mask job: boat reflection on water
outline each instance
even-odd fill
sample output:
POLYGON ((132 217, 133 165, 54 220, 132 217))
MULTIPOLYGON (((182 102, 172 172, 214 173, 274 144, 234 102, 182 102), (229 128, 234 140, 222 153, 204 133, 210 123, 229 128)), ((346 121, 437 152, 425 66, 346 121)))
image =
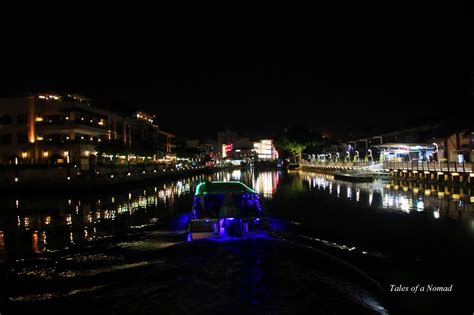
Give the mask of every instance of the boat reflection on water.
POLYGON ((399 181, 388 181, 376 180, 372 183, 355 183, 344 181, 334 180, 333 176, 328 174, 314 173, 302 173, 305 182, 307 183, 309 190, 316 189, 327 192, 327 194, 366 207, 371 207, 389 210, 401 211, 407 213, 414 211, 419 212, 423 211, 432 213, 433 217, 437 219, 444 216, 454 219, 470 219, 474 217, 474 200, 473 191, 468 187, 450 187, 442 185, 437 185, 399 181))

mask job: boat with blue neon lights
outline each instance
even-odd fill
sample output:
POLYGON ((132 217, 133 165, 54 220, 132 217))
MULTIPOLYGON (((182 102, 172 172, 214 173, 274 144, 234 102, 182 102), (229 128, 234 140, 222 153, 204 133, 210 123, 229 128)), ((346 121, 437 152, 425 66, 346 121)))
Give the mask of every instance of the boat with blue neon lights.
POLYGON ((248 238, 254 236, 264 236, 269 234, 270 226, 269 218, 265 210, 260 196, 252 189, 240 182, 236 181, 220 182, 222 181, 213 181, 211 182, 202 182, 196 187, 190 221, 188 225, 188 240, 193 240, 207 238, 223 239, 232 238, 248 238))

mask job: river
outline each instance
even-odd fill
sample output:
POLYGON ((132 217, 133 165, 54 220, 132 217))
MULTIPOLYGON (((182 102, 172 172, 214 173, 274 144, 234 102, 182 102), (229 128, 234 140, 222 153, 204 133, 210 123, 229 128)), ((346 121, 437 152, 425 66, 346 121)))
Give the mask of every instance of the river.
POLYGON ((3 282, 0 310, 16 312, 23 307, 51 312, 134 312, 150 313, 158 309, 162 312, 207 312, 215 310, 274 312, 305 312, 317 310, 330 313, 369 313, 404 312, 416 310, 449 310, 452 305, 469 310, 469 269, 473 262, 474 208, 472 192, 467 188, 448 188, 401 182, 379 180, 372 183, 352 183, 334 180, 331 175, 301 171, 270 171, 234 170, 194 176, 111 194, 69 195, 4 196, 0 202, 0 263, 3 282), (195 187, 202 180, 238 180, 247 184, 264 197, 266 208, 271 217, 272 238, 220 243, 203 241, 187 244, 185 231, 195 187), (453 292, 412 294, 390 292, 391 285, 414 286, 418 284, 448 287, 453 284, 453 292))

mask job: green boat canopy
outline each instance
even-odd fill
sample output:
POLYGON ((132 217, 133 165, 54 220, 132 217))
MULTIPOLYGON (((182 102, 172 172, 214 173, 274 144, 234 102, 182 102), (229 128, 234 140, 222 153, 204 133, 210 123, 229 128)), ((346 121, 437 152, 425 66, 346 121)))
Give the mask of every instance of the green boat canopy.
POLYGON ((235 181, 221 182, 223 181, 214 181, 212 182, 203 182, 199 184, 196 188, 195 196, 200 196, 210 194, 218 194, 239 193, 256 193, 256 192, 241 182, 235 181))

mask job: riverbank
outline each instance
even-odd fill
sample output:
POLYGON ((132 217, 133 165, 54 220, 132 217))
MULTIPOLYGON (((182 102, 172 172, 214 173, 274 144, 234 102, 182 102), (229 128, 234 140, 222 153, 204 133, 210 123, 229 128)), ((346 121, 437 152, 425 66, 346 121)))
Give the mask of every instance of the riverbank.
POLYGON ((421 164, 421 166, 417 164, 396 164, 390 163, 374 165, 369 165, 358 163, 307 163, 302 166, 302 170, 311 171, 316 171, 320 173, 333 175, 342 173, 353 174, 358 173, 371 176, 375 178, 381 178, 399 180, 403 180, 431 184, 442 184, 451 187, 463 186, 468 187, 474 185, 474 175, 471 164, 465 165, 464 162, 461 166, 457 164, 444 166, 435 164, 430 168, 429 165, 421 164))
POLYGON ((181 169, 145 170, 141 172, 127 173, 121 176, 114 174, 105 174, 89 173, 85 175, 72 178, 60 178, 62 179, 51 178, 48 180, 36 180, 32 179, 28 180, 22 180, 12 183, 0 183, 0 194, 22 193, 35 194, 48 192, 49 194, 53 189, 55 193, 64 193, 77 192, 81 193, 102 192, 119 189, 126 189, 140 185, 147 185, 164 180, 170 180, 202 174, 211 174, 219 168, 198 167, 193 168, 181 169))
MULTIPOLYGON (((343 175, 349 178, 348 179, 338 178, 341 180, 347 180, 355 182, 361 181, 360 180, 357 175, 357 169, 335 169, 321 168, 309 165, 303 165, 301 169, 302 171, 311 172, 316 172, 322 174, 331 175, 335 176, 336 175, 343 175)), ((389 179, 389 174, 378 172, 363 171, 365 172, 358 174, 360 175, 364 175, 364 177, 371 177, 374 179, 389 179)), ((363 182, 367 180, 362 180, 363 182)))

